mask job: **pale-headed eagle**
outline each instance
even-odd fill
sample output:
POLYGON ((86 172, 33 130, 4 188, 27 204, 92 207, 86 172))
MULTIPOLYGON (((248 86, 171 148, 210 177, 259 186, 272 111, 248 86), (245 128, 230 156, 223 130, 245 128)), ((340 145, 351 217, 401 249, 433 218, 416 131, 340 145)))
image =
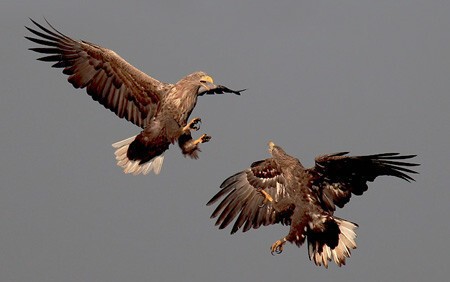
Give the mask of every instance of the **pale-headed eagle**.
POLYGON ((367 190, 367 182, 372 182, 376 177, 384 175, 394 176, 409 181, 414 179, 406 173, 418 173, 405 167, 417 166, 417 164, 400 161, 415 157, 415 155, 400 155, 396 153, 389 153, 361 156, 347 156, 348 152, 343 152, 320 156, 315 159, 315 167, 305 169, 298 159, 286 154, 285 150, 269 141, 269 151, 273 157, 255 162, 247 169, 237 173, 226 179, 221 185, 221 189, 206 205, 211 205, 223 198, 212 214, 211 218, 218 217, 216 224, 221 230, 235 220, 231 233, 233 234, 242 227, 243 233, 253 228, 279 223, 290 226, 290 230, 287 235, 274 243, 271 247, 272 254, 281 253, 286 242, 294 243, 300 247, 307 238, 309 257, 318 266, 323 265, 327 268, 328 262, 333 260, 339 266, 344 265, 346 257, 350 257, 351 249, 355 249, 357 245, 355 241, 357 224, 337 217, 333 215, 337 205, 340 209, 349 201, 352 194, 361 195, 367 190))
POLYGON ((235 91, 223 86, 214 84, 212 77, 205 73, 200 71, 190 74, 173 84, 158 81, 134 67, 113 51, 92 43, 73 39, 61 33, 48 23, 50 29, 43 26, 31 20, 41 31, 25 27, 38 38, 25 37, 31 41, 44 46, 29 50, 50 55, 37 59, 46 62, 56 62, 52 67, 63 68, 63 73, 69 76, 68 81, 76 88, 86 88, 87 93, 106 108, 143 129, 140 134, 113 144, 118 165, 123 168, 125 173, 146 174, 153 170, 157 175, 160 171, 165 153, 169 146, 177 141, 184 155, 193 158, 198 158, 199 144, 209 141, 211 137, 205 134, 194 141, 191 135, 191 130, 199 130, 200 118, 194 118, 188 123, 187 121, 197 102, 197 97, 206 94, 214 94, 233 93, 239 95, 243 90, 235 91))

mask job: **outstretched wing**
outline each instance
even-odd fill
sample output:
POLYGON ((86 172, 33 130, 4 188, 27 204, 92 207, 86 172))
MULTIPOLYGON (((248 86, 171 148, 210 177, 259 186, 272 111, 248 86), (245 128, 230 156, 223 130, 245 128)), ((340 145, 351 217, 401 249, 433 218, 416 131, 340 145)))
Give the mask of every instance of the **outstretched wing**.
POLYGON ((69 76, 68 81, 76 88, 86 88, 87 93, 95 100, 118 115, 120 118, 124 118, 140 127, 144 127, 146 123, 155 113, 162 96, 173 85, 160 82, 152 78, 131 65, 113 51, 85 41, 75 40, 59 32, 48 23, 50 29, 43 26, 30 19, 40 30, 36 30, 28 27, 25 28, 38 37, 25 37, 32 41, 45 47, 30 48, 30 50, 48 55, 37 59, 46 62, 57 62, 51 67, 64 68, 63 73, 69 76))
POLYGON ((264 197, 258 191, 258 189, 264 189, 276 202, 285 197, 289 197, 289 193, 284 176, 280 171, 278 164, 271 158, 253 163, 250 168, 235 174, 224 181, 221 185, 221 189, 206 205, 212 205, 222 198, 223 199, 213 212, 211 218, 218 217, 216 223, 221 230, 227 226, 237 217, 230 234, 234 233, 243 226, 243 232, 247 231, 251 228, 258 228, 262 225, 267 225, 274 224, 281 221, 284 224, 288 223, 288 219, 276 213, 271 204, 264 204, 264 197))
POLYGON ((335 210, 335 205, 341 208, 350 200, 352 194, 361 195, 368 189, 367 182, 372 182, 376 177, 385 175, 397 177, 409 181, 415 180, 407 173, 413 174, 418 173, 405 167, 419 166, 419 164, 404 162, 400 160, 412 159, 416 155, 400 155, 397 153, 387 153, 363 156, 346 156, 347 151, 328 155, 320 156, 315 159, 315 166, 307 171, 315 177, 311 188, 316 191, 319 197, 327 208, 331 210, 335 210))

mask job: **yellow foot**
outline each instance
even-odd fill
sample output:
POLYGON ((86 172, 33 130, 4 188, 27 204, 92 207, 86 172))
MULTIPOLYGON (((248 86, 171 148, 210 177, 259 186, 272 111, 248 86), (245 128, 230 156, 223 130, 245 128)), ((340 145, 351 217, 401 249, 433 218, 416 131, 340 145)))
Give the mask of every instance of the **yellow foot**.
POLYGON ((196 140, 194 142, 195 146, 196 145, 200 143, 205 143, 211 140, 211 136, 206 135, 208 134, 204 134, 196 140))
POLYGON ((183 129, 183 132, 190 132, 190 130, 193 130, 198 131, 200 129, 201 119, 197 117, 197 118, 192 119, 183 129))
POLYGON ((260 188, 259 189, 258 187, 257 192, 261 194, 264 198, 262 205, 260 205, 260 207, 264 207, 266 204, 270 202, 270 203, 274 202, 274 201, 271 195, 269 194, 264 190, 260 188))
POLYGON ((271 247, 271 254, 274 255, 274 253, 279 254, 281 254, 283 250, 283 246, 286 242, 286 238, 282 238, 282 239, 276 241, 271 247))

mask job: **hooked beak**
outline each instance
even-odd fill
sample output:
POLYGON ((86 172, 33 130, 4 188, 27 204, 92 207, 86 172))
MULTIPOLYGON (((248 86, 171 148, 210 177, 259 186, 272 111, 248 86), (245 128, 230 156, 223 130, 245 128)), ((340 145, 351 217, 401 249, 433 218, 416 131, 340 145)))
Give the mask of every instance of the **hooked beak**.
POLYGON ((216 87, 216 85, 211 82, 207 81, 201 81, 200 84, 201 85, 198 91, 198 93, 202 93, 212 90, 210 89, 215 89, 216 87))
POLYGON ((209 91, 212 89, 216 88, 216 85, 215 85, 212 77, 207 75, 206 75, 202 77, 201 77, 200 81, 200 85, 201 85, 198 91, 198 93, 201 93, 209 91))

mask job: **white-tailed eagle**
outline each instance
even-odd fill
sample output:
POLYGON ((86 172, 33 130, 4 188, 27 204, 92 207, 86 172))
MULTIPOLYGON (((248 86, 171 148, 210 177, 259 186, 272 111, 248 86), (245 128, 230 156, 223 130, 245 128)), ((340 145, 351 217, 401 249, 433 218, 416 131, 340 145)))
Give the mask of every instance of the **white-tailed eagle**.
POLYGON ((47 22, 50 28, 46 28, 35 21, 31 20, 39 29, 26 28, 37 37, 25 37, 31 41, 44 46, 29 50, 49 55, 37 59, 46 62, 54 62, 52 67, 63 68, 63 73, 69 76, 68 81, 76 88, 86 88, 86 92, 94 99, 121 118, 124 118, 143 129, 140 134, 113 144, 118 165, 123 168, 125 173, 140 174, 146 174, 153 170, 156 175, 160 172, 164 157, 163 153, 168 149, 170 144, 178 142, 183 154, 192 158, 198 158, 199 144, 209 141, 211 137, 205 134, 194 141, 191 135, 191 130, 199 130, 200 118, 194 118, 188 123, 188 119, 197 102, 197 97, 206 94, 212 94, 233 93, 239 95, 243 90, 235 91, 223 86, 214 84, 212 77, 202 71, 198 71, 186 76, 174 84, 161 82, 147 75, 130 64, 113 51, 95 44, 85 41, 75 40, 59 32, 47 22))
POLYGON ((286 154, 282 148, 270 142, 269 149, 272 157, 267 159, 255 162, 249 168, 235 174, 225 180, 221 185, 221 189, 206 205, 211 205, 222 199, 212 214, 211 218, 219 217, 216 222, 220 229, 224 228, 235 220, 231 232, 232 234, 241 228, 245 232, 252 228, 279 223, 290 226, 290 232, 271 246, 271 253, 281 253, 286 242, 291 242, 300 247, 307 238, 309 257, 316 265, 328 267, 328 262, 333 261, 340 266, 345 264, 345 259, 350 256, 351 249, 355 249, 357 245, 355 241, 357 224, 334 216, 334 212, 337 206, 341 208, 349 201, 352 194, 361 195, 368 189, 367 182, 372 182, 376 177, 385 175, 397 177, 409 181, 414 180, 408 173, 413 174, 417 172, 407 168, 419 165, 402 161, 416 156, 414 155, 401 155, 397 153, 389 153, 361 156, 349 156, 344 152, 320 156, 315 159, 315 167, 305 169, 298 159, 286 154))

